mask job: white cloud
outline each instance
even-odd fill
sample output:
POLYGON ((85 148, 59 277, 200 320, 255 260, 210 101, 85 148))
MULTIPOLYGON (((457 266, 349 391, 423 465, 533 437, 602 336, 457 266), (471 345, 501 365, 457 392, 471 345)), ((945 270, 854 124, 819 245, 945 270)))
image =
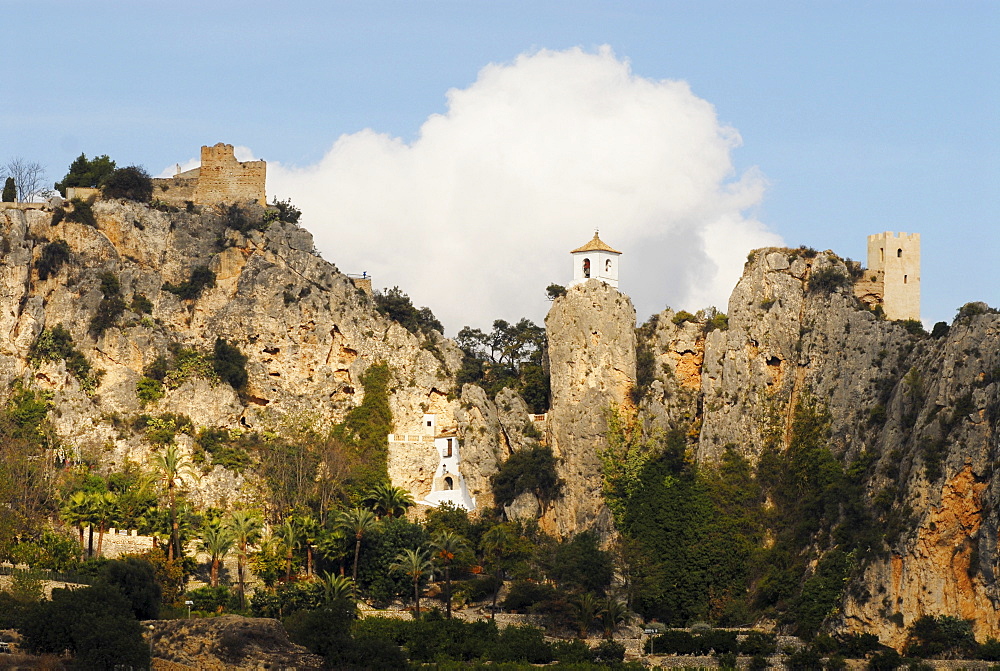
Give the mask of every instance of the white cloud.
POLYGON ((712 105, 694 95, 684 81, 650 80, 637 75, 606 46, 594 54, 578 49, 521 54, 513 63, 485 66, 471 87, 448 91, 448 112, 428 118, 412 144, 368 129, 340 137, 318 164, 300 168, 268 164, 268 191, 303 208, 303 224, 313 232, 322 255, 346 272, 369 272, 378 288, 399 285, 419 305, 430 305, 452 335, 465 324, 486 327, 496 318, 542 320, 547 309, 545 287, 551 283, 568 284, 572 275, 569 251, 589 240, 597 227, 604 241, 622 251, 621 290, 633 298, 641 318, 668 305, 692 310, 714 304, 724 309, 749 248, 780 243, 780 239, 746 213, 760 203, 766 183, 756 169, 736 176, 729 154, 741 144, 738 132, 719 123, 712 105))

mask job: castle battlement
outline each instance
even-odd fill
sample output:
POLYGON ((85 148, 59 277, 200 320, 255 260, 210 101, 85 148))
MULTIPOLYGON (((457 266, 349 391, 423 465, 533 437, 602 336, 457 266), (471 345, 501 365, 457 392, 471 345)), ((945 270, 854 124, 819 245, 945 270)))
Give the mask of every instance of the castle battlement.
POLYGON ((223 203, 242 203, 253 202, 266 207, 265 183, 266 179, 266 162, 262 160, 241 162, 236 159, 233 145, 218 143, 212 146, 202 146, 201 151, 201 164, 199 168, 181 172, 170 178, 154 178, 154 199, 182 207, 189 201, 197 205, 213 205, 223 203))

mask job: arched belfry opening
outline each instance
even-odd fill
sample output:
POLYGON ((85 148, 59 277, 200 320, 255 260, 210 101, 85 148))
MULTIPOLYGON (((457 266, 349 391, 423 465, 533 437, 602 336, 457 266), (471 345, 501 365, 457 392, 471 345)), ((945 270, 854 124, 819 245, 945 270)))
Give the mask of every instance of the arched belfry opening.
POLYGON ((621 252, 612 248, 600 239, 596 230, 594 236, 587 244, 571 251, 574 261, 573 280, 569 286, 595 279, 617 288, 619 280, 618 271, 618 262, 621 252))

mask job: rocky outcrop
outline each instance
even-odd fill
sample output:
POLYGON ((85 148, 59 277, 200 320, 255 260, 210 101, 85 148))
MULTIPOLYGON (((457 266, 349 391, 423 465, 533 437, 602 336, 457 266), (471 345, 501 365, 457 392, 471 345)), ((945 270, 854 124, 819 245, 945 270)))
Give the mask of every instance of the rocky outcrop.
POLYGON ((607 412, 610 406, 630 407, 636 372, 635 310, 628 297, 609 286, 594 279, 570 288, 564 296, 556 298, 546 320, 551 376, 551 406, 548 415, 548 439, 558 461, 557 473, 564 482, 562 496, 556 500, 542 518, 542 525, 563 537, 591 528, 605 535, 612 529, 611 515, 602 499, 602 470, 598 452, 606 448, 607 412))
POLYGON ((865 486, 869 506, 877 499, 906 520, 896 537, 857 574, 831 624, 841 629, 877 633, 884 643, 901 644, 907 627, 923 614, 952 615, 975 620, 977 637, 997 636, 996 536, 1000 515, 990 503, 1000 494, 993 476, 1000 416, 1000 316, 980 305, 971 305, 943 337, 933 338, 906 323, 883 320, 856 302, 847 279, 853 269, 831 252, 805 254, 803 250, 766 249, 755 252, 729 302, 728 328, 708 331, 706 318, 676 324, 668 311, 646 327, 642 343, 654 350, 657 375, 641 406, 653 425, 687 430, 698 461, 713 464, 727 447, 735 448, 754 464, 766 448, 784 449, 792 437, 792 420, 798 400, 809 399, 829 413, 829 447, 845 464, 865 453, 875 459, 865 486), (700 378, 697 398, 683 395, 700 378))
MULTIPOLYGON (((450 417, 458 403, 447 399, 462 355, 452 342, 435 333, 418 337, 377 313, 370 298, 315 252, 310 234, 298 226, 275 222, 265 231, 243 233, 227 228, 220 213, 160 212, 132 202, 102 201, 95 204, 96 226, 53 218, 52 212, 8 210, 0 214, 4 262, 0 268, 0 291, 4 307, 0 316, 0 384, 7 389, 16 379, 52 394, 55 411, 49 415, 65 451, 106 467, 126 459, 141 460, 151 451, 140 435, 122 429, 122 419, 173 412, 190 417, 195 426, 279 431, 290 421, 329 428, 365 397, 361 377, 373 362, 388 362, 392 374, 390 404, 397 427, 417 426, 430 407, 450 417), (210 351, 217 337, 230 341, 246 355, 249 380, 245 392, 238 396, 230 386, 196 377, 167 392, 163 399, 144 404, 136 397, 136 384, 149 364, 176 344, 210 351), (30 364, 28 352, 42 330, 62 324, 93 368, 104 371, 94 389, 86 389, 61 361, 30 364), (142 294, 152 303, 151 314, 127 309, 116 325, 95 338, 88 328, 101 300, 101 272, 117 276, 126 306, 142 294), (49 241, 66 240, 70 250, 69 261, 43 281, 33 265, 49 241), (163 289, 164 283, 180 285, 200 266, 215 272, 216 284, 187 301, 163 289)), ((396 484, 413 488, 418 484, 411 468, 391 468, 396 463, 429 458, 397 453, 389 466, 396 484)), ((212 491, 213 477, 233 496, 231 474, 218 472, 205 478, 196 497, 212 491)), ((254 487, 237 486, 235 493, 245 500, 254 496, 254 487)), ((179 435, 178 444, 188 449, 191 440, 179 435)))
POLYGON ((231 615, 224 615, 219 617, 190 619, 145 621, 141 624, 150 631, 153 669, 165 671, 208 670, 320 669, 324 667, 322 657, 310 654, 306 648, 291 643, 285 630, 278 620, 263 618, 248 618, 231 615))

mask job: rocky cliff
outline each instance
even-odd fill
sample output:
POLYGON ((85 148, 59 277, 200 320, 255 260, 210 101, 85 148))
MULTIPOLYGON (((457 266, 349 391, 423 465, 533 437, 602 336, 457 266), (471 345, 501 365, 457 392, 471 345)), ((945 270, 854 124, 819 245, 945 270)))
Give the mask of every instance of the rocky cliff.
MULTIPOLYGON (((364 399, 363 374, 375 362, 386 362, 391 372, 389 401, 397 428, 419 426, 423 412, 435 411, 450 415, 457 406, 452 371, 458 367, 461 354, 451 342, 434 332, 419 337, 377 313, 369 296, 315 252, 310 234, 296 225, 273 222, 267 230, 242 233, 227 226, 223 214, 209 209, 202 213, 162 212, 131 202, 103 201, 94 204, 91 224, 61 219, 52 212, 6 210, 0 216, 4 262, 0 268, 3 312, 0 316, 0 385, 7 390, 16 381, 51 394, 54 411, 49 414, 60 443, 71 457, 106 466, 130 459, 143 461, 152 449, 141 433, 126 428, 140 413, 159 417, 168 412, 189 417, 194 427, 279 431, 296 422, 328 428, 364 399), (247 356, 248 381, 242 394, 209 375, 190 375, 159 399, 145 403, 137 397, 136 384, 150 364, 179 346, 209 353, 218 337, 229 341, 247 356), (31 360, 32 347, 43 330, 63 326, 94 372, 89 384, 70 372, 65 360, 31 360), (126 309, 113 326, 96 335, 91 326, 103 300, 102 277, 116 277, 126 309), (191 298, 183 298, 163 288, 182 285, 201 266, 215 273, 215 283, 191 298), (37 263, 51 241, 67 242, 66 262, 48 274, 37 263), (149 300, 145 309, 136 306, 139 297, 149 300)), ((217 465, 192 495, 201 503, 260 497, 260 489, 245 486, 242 476, 217 465)), ((427 449, 414 454, 391 453, 388 467, 395 482, 421 493, 420 471, 436 467, 437 455, 427 449)), ((180 432, 175 438, 182 449, 191 452, 192 436, 180 432)))
POLYGON ((791 439, 796 404, 805 397, 828 413, 827 442, 842 463, 869 463, 863 492, 880 525, 891 517, 903 520, 895 538, 854 572, 843 603, 828 621, 843 629, 877 633, 885 643, 902 644, 906 627, 922 615, 952 615, 975 620, 978 638, 998 635, 996 566, 997 486, 993 473, 998 450, 997 435, 1000 407, 1000 316, 982 304, 968 304, 948 331, 933 338, 910 323, 885 321, 859 304, 850 287, 851 268, 831 252, 807 254, 800 250, 766 249, 755 252, 730 299, 727 329, 709 329, 707 319, 678 320, 671 310, 660 315, 642 330, 655 358, 655 379, 642 404, 651 423, 688 430, 696 457, 703 464, 717 463, 726 447, 734 448, 754 464, 767 448, 786 449, 791 439))

